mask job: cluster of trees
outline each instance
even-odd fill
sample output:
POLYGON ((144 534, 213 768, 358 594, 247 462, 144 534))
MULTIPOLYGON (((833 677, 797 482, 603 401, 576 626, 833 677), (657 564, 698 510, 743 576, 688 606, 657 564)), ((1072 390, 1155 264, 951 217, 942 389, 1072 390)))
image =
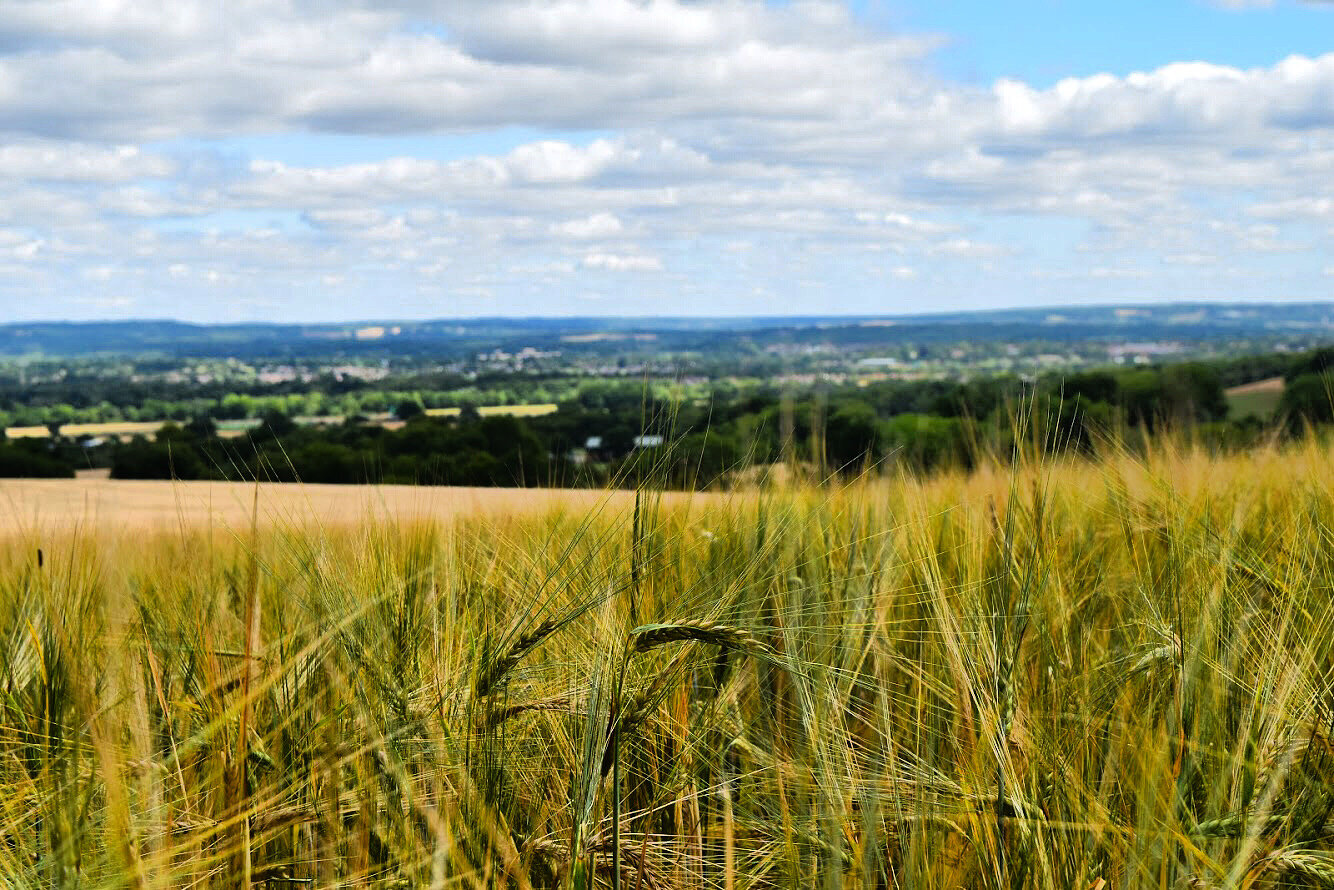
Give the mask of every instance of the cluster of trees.
POLYGON ((116 448, 111 464, 113 478, 250 479, 320 483, 388 483, 497 486, 533 486, 548 482, 543 474, 549 462, 541 441, 521 419, 497 416, 456 423, 419 416, 399 430, 354 422, 332 427, 298 426, 282 414, 269 414, 260 427, 241 439, 225 440, 215 437, 208 421, 165 426, 151 441, 143 437, 116 448))
POLYGON ((74 469, 75 465, 68 455, 52 449, 45 439, 22 439, 11 442, 0 440, 0 478, 72 478, 75 474, 74 469))
POLYGON ((1334 356, 1334 348, 1322 348, 1303 355, 1291 364, 1284 375, 1285 382, 1283 395, 1279 412, 1293 424, 1309 423, 1320 424, 1334 421, 1334 356))

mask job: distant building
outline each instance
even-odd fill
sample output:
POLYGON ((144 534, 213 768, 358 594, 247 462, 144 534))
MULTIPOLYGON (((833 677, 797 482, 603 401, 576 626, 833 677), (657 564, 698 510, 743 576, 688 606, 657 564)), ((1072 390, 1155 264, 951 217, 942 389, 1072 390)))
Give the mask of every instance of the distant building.
POLYGON ((633 438, 633 444, 635 448, 650 448, 663 446, 664 438, 662 435, 640 435, 633 438))

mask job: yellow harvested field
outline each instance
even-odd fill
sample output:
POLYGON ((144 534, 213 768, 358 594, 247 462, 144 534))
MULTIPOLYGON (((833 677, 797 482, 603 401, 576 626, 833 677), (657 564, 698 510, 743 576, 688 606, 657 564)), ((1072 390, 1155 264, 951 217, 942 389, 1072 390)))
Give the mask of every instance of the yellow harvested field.
MULTIPOLYGON (((141 481, 82 478, 73 480, 0 479, 0 536, 34 529, 80 525, 114 529, 147 529, 183 525, 242 529, 250 525, 257 487, 252 483, 141 481)), ((403 486, 369 486, 263 483, 258 486, 258 519, 262 525, 299 527, 357 523, 368 519, 448 521, 457 517, 533 515, 563 509, 584 513, 620 510, 633 505, 633 492, 624 491, 403 486)), ((664 500, 678 503, 711 498, 710 494, 667 494, 664 500)))
MULTIPOLYGON (((61 434, 68 437, 88 436, 131 436, 139 434, 150 436, 157 432, 166 421, 146 422, 75 423, 62 425, 60 430, 61 434)), ((49 438, 49 429, 45 426, 10 427, 5 434, 10 438, 49 438)))
POLYGON ((1227 396, 1235 396, 1253 393, 1281 393, 1284 389, 1285 383, 1283 377, 1277 376, 1229 388, 1224 391, 1227 396))
MULTIPOLYGON (((558 406, 553 403, 542 403, 538 404, 485 406, 478 407, 479 416, 506 416, 527 417, 542 416, 556 412, 558 406)), ((433 417, 445 417, 458 416, 462 410, 457 407, 427 409, 426 414, 433 417)))
MULTIPOLYGON (((81 436, 112 437, 127 439, 136 435, 142 435, 152 438, 166 423, 180 423, 176 421, 162 421, 134 422, 123 421, 102 423, 77 423, 61 425, 60 434, 74 439, 81 436)), ((49 438, 50 432, 46 426, 21 426, 8 428, 3 435, 11 439, 26 438, 49 438)), ((219 428, 217 435, 222 439, 237 438, 249 431, 247 427, 230 426, 219 428)))

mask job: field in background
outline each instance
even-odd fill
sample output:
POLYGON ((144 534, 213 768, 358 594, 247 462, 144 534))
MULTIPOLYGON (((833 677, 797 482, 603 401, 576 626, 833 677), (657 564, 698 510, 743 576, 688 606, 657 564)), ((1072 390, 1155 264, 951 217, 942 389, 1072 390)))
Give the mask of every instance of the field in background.
MULTIPOLYGON (((438 487, 397 485, 367 486, 271 483, 138 481, 114 480, 91 474, 75 480, 0 480, 0 534, 45 527, 129 528, 137 531, 176 525, 209 525, 236 530, 248 529, 254 512, 261 525, 302 527, 310 525, 335 526, 369 520, 418 520, 451 521, 462 518, 530 515, 558 509, 593 511, 606 506, 623 507, 633 500, 633 493, 580 490, 438 487)), ((688 493, 666 496, 672 502, 692 498, 688 493)), ((697 493, 695 499, 706 500, 711 496, 697 493)))
MULTIPOLYGON (((167 421, 127 422, 75 423, 61 426, 60 432, 63 437, 78 438, 84 436, 127 439, 137 435, 152 437, 167 421)), ((5 437, 12 439, 25 438, 50 438, 50 430, 45 426, 16 426, 4 431, 5 437)), ((255 422, 224 422, 219 424, 218 435, 222 438, 238 438, 259 423, 255 422)))
POLYGON ((1285 385, 1283 377, 1274 377, 1227 389, 1225 393, 1229 406, 1229 416, 1233 418, 1242 418, 1253 415, 1263 420, 1271 419, 1277 410, 1283 395, 1285 385))
MULTIPOLYGON (((166 424, 174 421, 133 422, 124 421, 101 423, 73 423, 60 426, 60 434, 65 437, 76 438, 87 436, 101 438, 115 438, 125 440, 137 435, 151 437, 166 424)), ((218 424, 218 434, 220 438, 238 438, 258 425, 260 421, 223 421, 218 424)), ((50 438, 50 430, 45 426, 15 426, 4 431, 4 437, 11 439, 26 438, 50 438)))
MULTIPOLYGON (((480 416, 504 416, 527 417, 544 416, 556 412, 558 406, 553 403, 543 403, 541 404, 515 405, 482 406, 477 409, 480 416)), ((457 407, 427 409, 425 413, 430 416, 441 417, 456 417, 460 415, 461 409, 457 407)))
MULTIPOLYGON (((126 521, 23 525, 0 539, 0 875, 12 886, 246 887, 283 886, 597 888, 1071 888, 1329 886, 1334 868, 1334 454, 1313 442, 1223 459, 1159 444, 1144 460, 1123 456, 936 476, 675 500, 625 495, 596 511, 561 494, 493 492, 518 508, 431 522, 412 510, 372 514, 350 505, 331 523, 148 526, 126 521)), ((318 487, 290 486, 294 518, 318 487)), ((53 495, 39 486, 17 497, 54 507, 53 495)), ((245 508, 250 486, 224 489, 245 508)))

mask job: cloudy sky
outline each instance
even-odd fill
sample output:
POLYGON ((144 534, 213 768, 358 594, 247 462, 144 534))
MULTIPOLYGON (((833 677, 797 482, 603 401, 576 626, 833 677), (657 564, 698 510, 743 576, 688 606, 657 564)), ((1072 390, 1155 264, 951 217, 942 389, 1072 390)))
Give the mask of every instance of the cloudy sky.
POLYGON ((174 317, 192 320, 329 320, 504 315, 890 313, 1001 306, 1173 300, 1308 300, 1334 297, 1334 4, 1252 0, 990 0, 541 0, 0 0, 0 319, 174 317))

